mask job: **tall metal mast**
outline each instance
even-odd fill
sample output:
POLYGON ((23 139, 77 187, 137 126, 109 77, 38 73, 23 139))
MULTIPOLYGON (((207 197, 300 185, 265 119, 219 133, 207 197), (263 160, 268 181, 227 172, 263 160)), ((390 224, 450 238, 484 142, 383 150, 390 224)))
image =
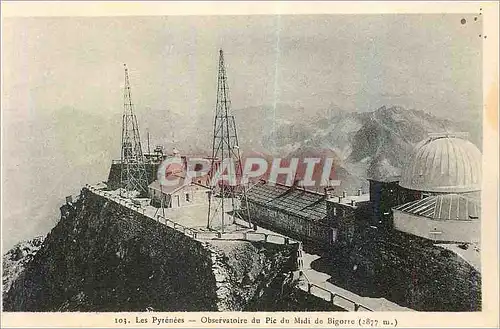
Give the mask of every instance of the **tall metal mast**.
POLYGON ((241 183, 242 173, 242 165, 237 135, 237 131, 234 117, 231 112, 231 103, 230 99, 223 53, 222 49, 219 50, 219 58, 217 97, 214 125, 211 167, 213 172, 217 170, 227 161, 232 161, 234 168, 229 165, 227 175, 232 176, 236 176, 237 186, 226 185, 228 182, 222 182, 217 184, 211 185, 211 190, 209 194, 209 204, 207 228, 212 229, 213 221, 220 216, 221 223, 220 232, 224 233, 225 220, 227 217, 226 211, 232 210, 232 216, 236 218, 244 216, 251 227, 249 211, 247 205, 246 187, 241 183), (230 172, 233 168, 237 172, 230 172))
POLYGON ((148 183, 141 143, 138 125, 131 97, 131 91, 127 67, 124 63, 125 76, 124 93, 124 110, 122 120, 122 138, 121 161, 121 187, 129 191, 138 191, 142 197, 147 194, 147 189, 148 183))
POLYGON ((147 131, 147 147, 149 157, 151 155, 150 146, 150 139, 149 128, 147 131))

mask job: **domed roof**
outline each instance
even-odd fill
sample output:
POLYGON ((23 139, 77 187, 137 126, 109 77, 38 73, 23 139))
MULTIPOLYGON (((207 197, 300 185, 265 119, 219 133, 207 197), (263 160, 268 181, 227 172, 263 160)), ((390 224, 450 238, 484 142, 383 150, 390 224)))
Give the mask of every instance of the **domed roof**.
POLYGON ((472 198, 470 198, 462 194, 440 194, 442 195, 431 196, 420 200, 416 200, 393 208, 394 210, 398 210, 413 215, 430 218, 430 219, 437 220, 471 221, 479 219, 481 210, 480 202, 472 198))
POLYGON ((399 185, 407 189, 430 192, 461 193, 466 192, 477 191, 481 189, 481 160, 482 154, 475 145, 470 142, 455 135, 447 134, 436 134, 417 144, 408 164, 403 170, 402 176, 399 185))

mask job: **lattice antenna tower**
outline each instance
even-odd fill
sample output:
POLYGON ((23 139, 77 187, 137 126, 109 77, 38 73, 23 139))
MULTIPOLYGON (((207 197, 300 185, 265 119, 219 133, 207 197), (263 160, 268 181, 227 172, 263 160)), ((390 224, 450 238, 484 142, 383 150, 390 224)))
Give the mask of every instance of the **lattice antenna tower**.
POLYGON ((209 204, 207 228, 214 229, 213 224, 215 219, 220 215, 220 225, 219 232, 224 233, 225 221, 229 219, 227 212, 232 210, 232 214, 233 218, 239 218, 247 221, 251 228, 251 224, 249 211, 247 204, 246 186, 241 184, 242 172, 242 165, 235 121, 234 116, 232 113, 223 52, 220 48, 219 53, 217 92, 217 98, 213 130, 212 159, 211 163, 212 173, 227 161, 233 161, 234 167, 228 165, 227 175, 236 175, 238 184, 235 186, 231 186, 223 182, 211 186, 211 190, 209 196, 209 204), (237 171, 231 173, 231 168, 237 171))
POLYGON ((147 194, 147 188, 148 184, 147 175, 141 144, 139 129, 131 96, 131 90, 127 66, 124 64, 125 77, 124 92, 124 110, 122 120, 122 137, 121 160, 122 165, 121 176, 121 187, 129 191, 138 191, 142 197, 147 194))

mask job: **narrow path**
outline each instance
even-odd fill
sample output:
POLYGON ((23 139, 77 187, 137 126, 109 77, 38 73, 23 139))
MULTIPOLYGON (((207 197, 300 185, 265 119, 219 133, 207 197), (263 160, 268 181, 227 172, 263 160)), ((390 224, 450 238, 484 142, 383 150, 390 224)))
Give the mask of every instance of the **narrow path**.
MULTIPOLYGON (((326 273, 320 272, 311 268, 311 263, 322 256, 315 254, 311 254, 301 250, 302 270, 303 275, 300 279, 299 286, 300 289, 309 293, 326 301, 331 301, 336 305, 350 311, 413 311, 413 310, 394 303, 383 298, 374 298, 361 296, 326 281, 332 277, 326 273), (311 284, 312 288, 310 289, 311 284)), ((267 233, 276 233, 258 226, 256 232, 267 233)), ((247 222, 241 221, 242 224, 247 222)))
POLYGON ((300 286, 302 290, 307 291, 316 296, 328 301, 333 301, 334 304, 348 310, 355 311, 414 311, 408 308, 403 307, 384 298, 374 298, 361 296, 350 291, 346 290, 327 281, 331 276, 325 273, 317 271, 311 268, 311 263, 315 260, 321 258, 321 256, 313 254, 304 253, 302 259, 303 259, 304 265, 303 273, 305 278, 300 286))

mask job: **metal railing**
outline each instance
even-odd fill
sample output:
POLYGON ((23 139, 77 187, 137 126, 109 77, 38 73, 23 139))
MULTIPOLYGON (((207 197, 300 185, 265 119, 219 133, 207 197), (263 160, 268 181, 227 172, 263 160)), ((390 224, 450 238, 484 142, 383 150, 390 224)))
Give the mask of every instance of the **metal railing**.
POLYGON ((312 282, 307 276, 304 272, 300 271, 298 275, 304 278, 307 285, 307 291, 308 293, 323 299, 331 303, 335 306, 340 307, 346 310, 351 311, 362 311, 373 312, 373 310, 353 300, 343 296, 336 292, 330 290, 330 289, 323 287, 318 284, 312 282), (316 294, 314 293, 316 290, 316 294))
POLYGON ((192 238, 200 240, 224 240, 233 241, 237 240, 252 241, 260 241, 283 245, 296 244, 300 244, 300 242, 281 235, 258 232, 230 232, 224 233, 209 231, 201 231, 187 227, 168 218, 158 214, 155 218, 146 213, 146 209, 140 205, 132 202, 127 199, 108 191, 98 189, 90 185, 85 185, 89 190, 94 193, 105 197, 115 202, 154 220, 178 231, 192 238))

